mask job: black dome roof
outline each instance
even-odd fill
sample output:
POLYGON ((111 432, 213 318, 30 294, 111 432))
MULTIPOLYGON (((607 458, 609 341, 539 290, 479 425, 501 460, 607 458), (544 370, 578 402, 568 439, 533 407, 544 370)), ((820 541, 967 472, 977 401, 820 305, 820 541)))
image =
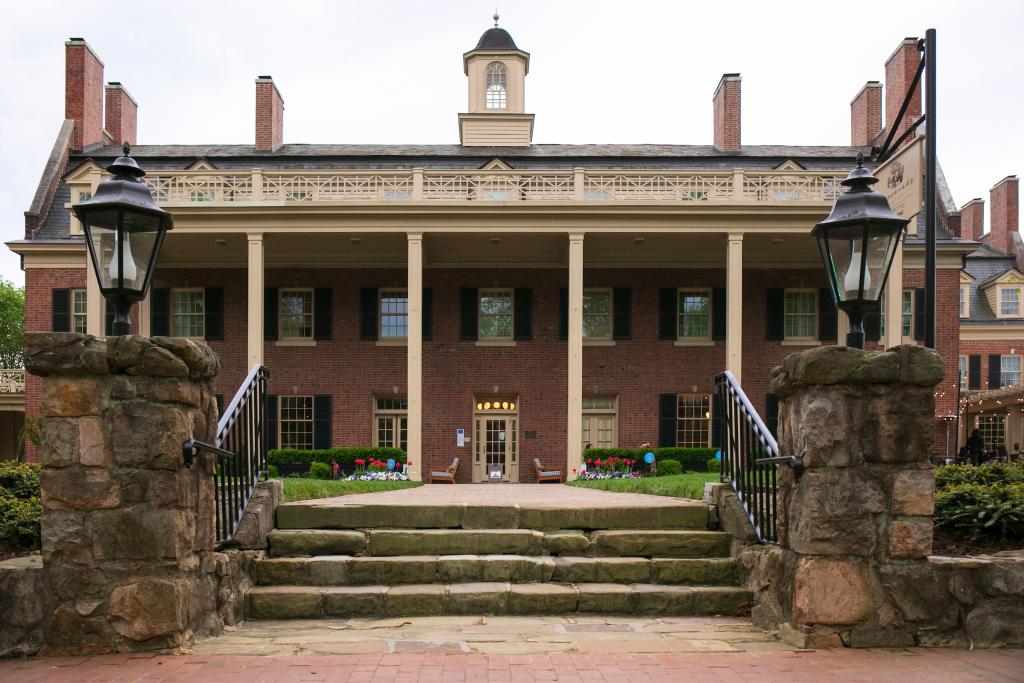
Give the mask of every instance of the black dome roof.
POLYGON ((518 50, 510 34, 504 29, 495 27, 490 29, 483 33, 475 48, 477 50, 518 50))

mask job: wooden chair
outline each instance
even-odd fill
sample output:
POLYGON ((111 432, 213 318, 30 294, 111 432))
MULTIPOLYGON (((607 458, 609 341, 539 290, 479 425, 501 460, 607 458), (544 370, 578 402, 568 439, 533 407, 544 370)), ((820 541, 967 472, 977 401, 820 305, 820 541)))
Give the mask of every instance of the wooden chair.
POLYGON ((437 483, 441 482, 455 484, 455 478, 459 465, 459 458, 455 457, 449 467, 445 470, 429 471, 428 476, 428 483, 437 483))
POLYGON ((537 457, 533 461, 537 479, 537 483, 552 482, 562 483, 564 480, 564 471, 551 468, 545 468, 537 457))

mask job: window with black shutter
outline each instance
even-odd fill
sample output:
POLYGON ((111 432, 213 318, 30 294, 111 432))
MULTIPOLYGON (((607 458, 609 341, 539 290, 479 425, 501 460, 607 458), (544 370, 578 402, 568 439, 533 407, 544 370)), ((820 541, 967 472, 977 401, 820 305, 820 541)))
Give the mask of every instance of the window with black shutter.
POLYGON ((264 339, 270 341, 277 341, 279 334, 279 292, 277 288, 271 287, 267 287, 264 291, 264 339))
POLYGON ((313 403, 313 445, 314 449, 329 449, 332 445, 332 407, 331 395, 315 395, 313 403))
POLYGON ((968 390, 981 390, 981 354, 971 354, 968 360, 968 390))
POLYGON ((531 288, 516 288, 513 295, 514 317, 514 340, 532 340, 533 291, 531 288))
POLYGON ((1001 354, 988 354, 988 385, 987 389, 996 389, 1001 387, 1001 354))
POLYGON ((766 339, 769 341, 782 341, 785 337, 785 290, 782 288, 768 288, 766 291, 766 339))
POLYGON ((155 288, 151 290, 150 309, 150 331, 153 336, 170 336, 170 289, 166 288, 155 288))
POLYGON ((475 288, 460 288, 460 333, 459 335, 461 340, 476 340, 478 335, 478 290, 475 288))
POLYGON ((881 338, 881 316, 880 305, 871 308, 865 312, 863 323, 866 341, 879 341, 881 338))
POLYGON ((224 339, 224 288, 214 287, 205 289, 204 293, 205 339, 209 341, 219 341, 224 339))
POLYGON ((677 337, 677 294, 678 290, 675 288, 660 288, 659 293, 658 336, 659 340, 675 340, 677 337))
POLYGON ((333 337, 333 290, 330 288, 314 288, 314 328, 313 339, 319 341, 331 340, 333 337))
POLYGON ((837 307, 834 302, 831 292, 828 288, 819 288, 818 305, 819 317, 818 324, 818 339, 824 341, 837 341, 838 331, 837 307))
POLYGON ((631 340, 631 304, 632 300, 630 288, 615 288, 613 291, 613 340, 631 340))
POLYGON ((432 340, 433 316, 433 297, 431 288, 423 288, 422 293, 422 340, 427 341, 432 340))
POLYGON ((569 318, 568 305, 569 294, 567 288, 560 289, 559 310, 559 339, 564 341, 568 339, 569 318))
POLYGON ((678 427, 678 398, 677 394, 671 393, 659 394, 659 447, 675 447, 676 443, 678 427))
POLYGON ((53 289, 51 293, 51 299, 52 303, 51 308, 51 327, 53 332, 67 332, 71 331, 71 314, 70 289, 63 288, 59 289, 53 289))
POLYGON ((376 341, 378 338, 378 292, 377 288, 360 288, 360 315, 359 332, 361 341, 376 341))
POLYGON ((919 341, 925 339, 925 291, 922 287, 914 290, 913 312, 914 322, 914 339, 919 341))
POLYGON ((727 293, 725 288, 714 288, 712 291, 712 340, 719 341, 726 339, 727 327, 727 293))
POLYGON ((265 401, 265 440, 268 450, 278 448, 278 399, 277 395, 267 394, 265 401))

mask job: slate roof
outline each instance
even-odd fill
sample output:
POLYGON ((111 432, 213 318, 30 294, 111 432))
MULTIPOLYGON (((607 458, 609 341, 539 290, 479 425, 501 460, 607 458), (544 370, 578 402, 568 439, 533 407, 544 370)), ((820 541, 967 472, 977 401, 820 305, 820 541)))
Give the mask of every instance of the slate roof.
POLYGON ((981 290, 984 285, 999 277, 1012 268, 1016 268, 1016 259, 1012 255, 1008 255, 987 245, 982 244, 973 252, 966 256, 964 270, 976 279, 971 283, 968 297, 970 308, 970 318, 960 320, 964 323, 978 322, 1008 324, 1021 324, 1020 320, 997 319, 995 312, 991 308, 987 298, 981 290))
POLYGON ((480 50, 518 50, 510 34, 505 29, 494 27, 484 32, 478 42, 475 49, 480 50))

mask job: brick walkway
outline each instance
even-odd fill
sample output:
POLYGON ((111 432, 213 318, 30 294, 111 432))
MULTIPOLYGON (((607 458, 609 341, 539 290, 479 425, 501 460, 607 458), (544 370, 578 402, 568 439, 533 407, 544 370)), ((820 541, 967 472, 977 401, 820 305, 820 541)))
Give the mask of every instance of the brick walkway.
POLYGON ((120 655, 84 658, 44 658, 0 661, 0 679, 6 683, 37 681, 66 681, 74 683, 99 683, 136 681, 269 682, 332 681, 425 681, 758 681, 812 682, 855 681, 910 683, 917 681, 976 681, 995 682, 1024 680, 1024 651, 913 650, 834 650, 795 652, 617 655, 552 654, 548 655, 488 655, 431 653, 315 656, 159 655, 120 655))

